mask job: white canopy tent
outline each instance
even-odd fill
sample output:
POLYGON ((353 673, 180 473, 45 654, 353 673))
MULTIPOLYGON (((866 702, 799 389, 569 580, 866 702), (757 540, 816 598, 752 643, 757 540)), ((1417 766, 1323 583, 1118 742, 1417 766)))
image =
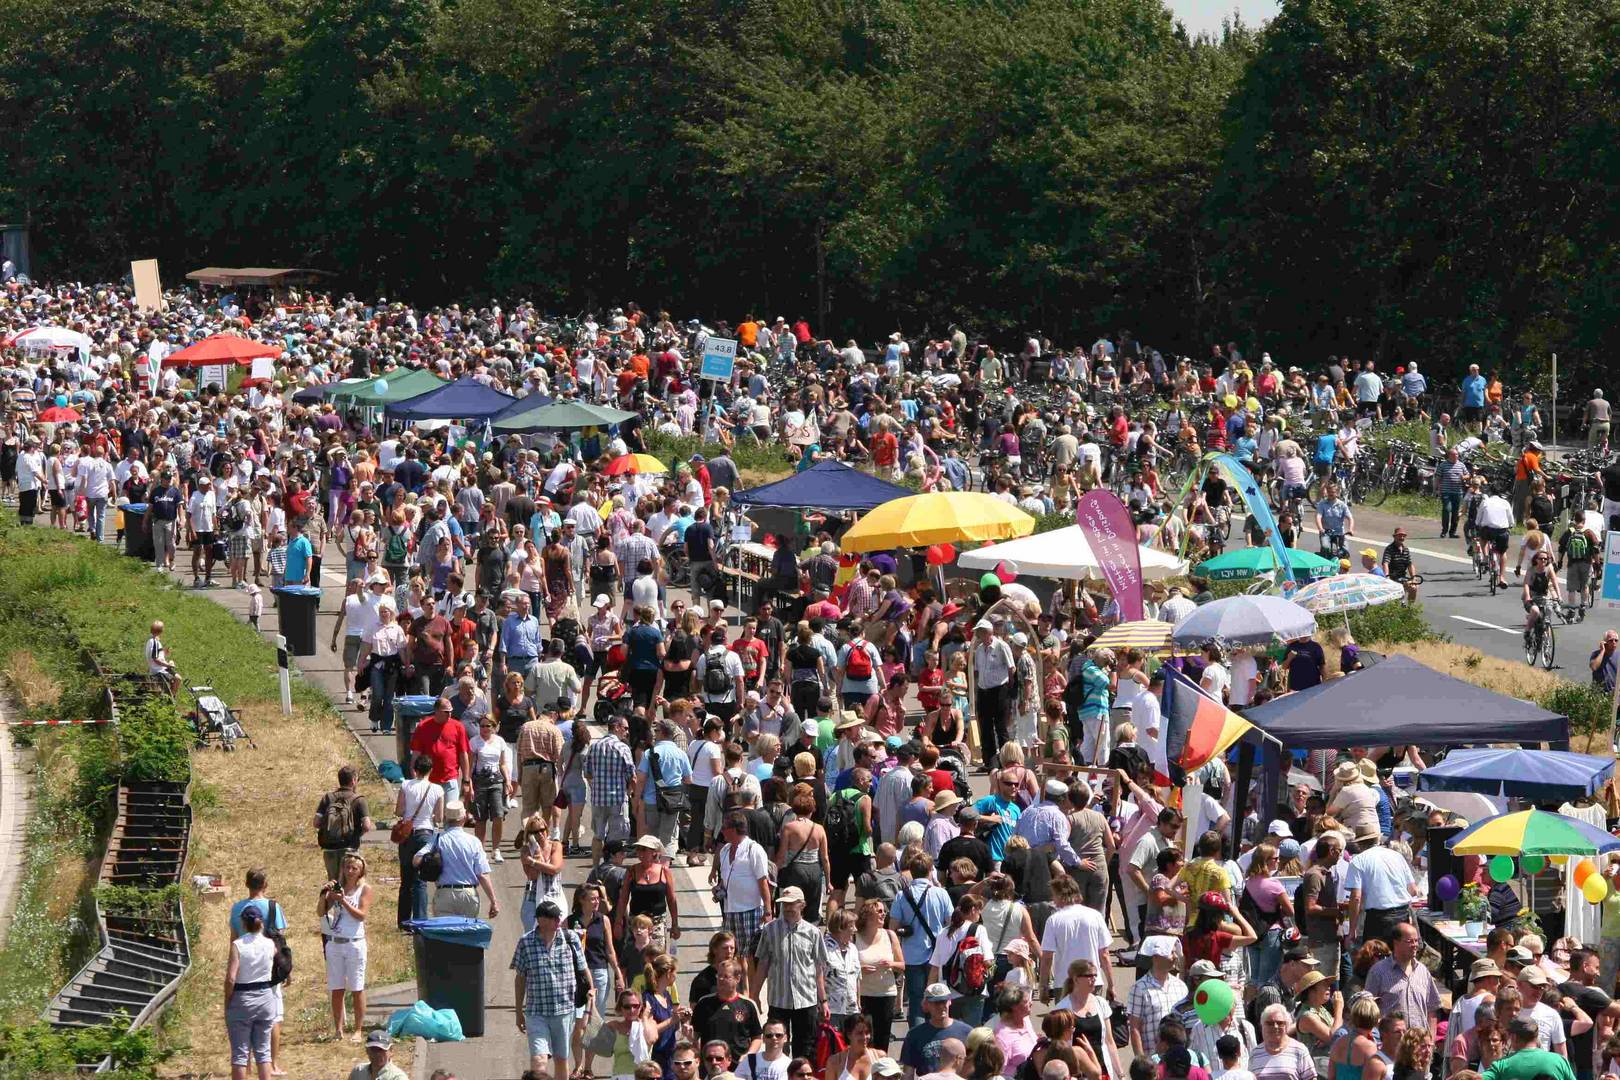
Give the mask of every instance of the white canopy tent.
POLYGON ((94 346, 90 338, 84 334, 59 326, 43 325, 26 329, 7 337, 3 342, 5 346, 18 348, 28 351, 75 350, 87 355, 94 346))
MULTIPOLYGON (((998 543, 962 554, 957 561, 957 565, 974 570, 993 570, 1000 562, 1010 563, 1020 575, 1072 580, 1102 577, 1101 569, 1079 526, 1076 525, 998 543)), ((1143 580, 1157 580, 1183 575, 1187 570, 1186 563, 1169 553, 1139 545, 1143 580)))

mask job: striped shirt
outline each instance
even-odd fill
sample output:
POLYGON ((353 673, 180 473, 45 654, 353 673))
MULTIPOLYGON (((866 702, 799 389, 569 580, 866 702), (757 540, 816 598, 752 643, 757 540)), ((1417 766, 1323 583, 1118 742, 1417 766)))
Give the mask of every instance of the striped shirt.
POLYGON ((1444 460, 1437 466, 1436 475, 1439 485, 1439 491, 1443 494, 1460 494, 1464 491, 1465 483, 1468 473, 1468 469, 1464 462, 1444 460))
POLYGON ((628 580, 633 580, 639 571, 639 562, 645 559, 655 566, 658 561, 659 553, 656 543, 649 537, 642 533, 627 533, 614 542, 613 549, 619 564, 621 574, 628 580))
POLYGON ((631 778, 636 768, 628 746, 616 735, 610 734, 593 742, 586 754, 584 768, 589 784, 591 803, 596 806, 611 806, 627 804, 631 778))

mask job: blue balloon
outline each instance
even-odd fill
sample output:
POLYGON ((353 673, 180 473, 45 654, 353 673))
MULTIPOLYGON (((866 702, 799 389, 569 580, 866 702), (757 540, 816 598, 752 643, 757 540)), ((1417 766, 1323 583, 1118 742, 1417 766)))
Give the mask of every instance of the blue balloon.
POLYGON ((68 407, 69 401, 66 395, 58 394, 55 399, 55 405, 59 407, 68 407))
POLYGON ((383 378, 379 378, 374 382, 373 387, 374 392, 379 395, 383 395, 387 393, 389 386, 387 380, 383 378))

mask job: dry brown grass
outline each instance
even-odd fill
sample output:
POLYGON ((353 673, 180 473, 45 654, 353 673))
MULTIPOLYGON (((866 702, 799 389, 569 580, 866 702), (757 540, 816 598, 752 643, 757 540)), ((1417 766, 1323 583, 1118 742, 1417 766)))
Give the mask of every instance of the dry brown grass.
POLYGON ((20 705, 24 710, 53 706, 60 700, 61 686, 40 665, 32 653, 20 650, 7 656, 1 675, 20 705))
POLYGON ((1407 655, 1432 668, 1495 692, 1526 700, 1532 700, 1556 687, 1560 681, 1559 677, 1538 668, 1532 668, 1522 663, 1489 656, 1476 649, 1451 643, 1424 643, 1396 644, 1374 643, 1368 647, 1375 651, 1407 655))
MULTIPOLYGON (((229 891, 224 896, 194 899, 190 905, 201 912, 192 973, 182 991, 170 1037, 189 1048, 169 1065, 167 1073, 202 1077, 228 1075, 228 1044, 219 1001, 229 943, 229 904, 244 895, 243 880, 250 867, 267 869, 271 894, 285 911, 295 962, 294 978, 286 990, 281 1065, 293 1077, 339 1077, 365 1058, 360 1046, 330 1041, 330 1009, 317 924, 316 901, 325 874, 311 823, 321 795, 336 786, 336 770, 345 763, 360 767, 362 791, 374 818, 391 817, 394 803, 357 744, 335 718, 301 713, 285 719, 274 706, 249 706, 243 720, 258 747, 229 754, 204 750, 193 755, 194 785, 205 792, 194 826, 191 873, 221 873, 229 891)), ((374 898, 368 921, 368 987, 379 987, 414 977, 408 939, 396 932, 397 865, 391 845, 365 847, 374 898)), ((396 1042, 394 1060, 409 1073, 412 1048, 409 1039, 396 1042)))
POLYGON ((787 467, 777 469, 739 468, 740 488, 745 489, 760 486, 780 480, 792 475, 793 470, 787 467))

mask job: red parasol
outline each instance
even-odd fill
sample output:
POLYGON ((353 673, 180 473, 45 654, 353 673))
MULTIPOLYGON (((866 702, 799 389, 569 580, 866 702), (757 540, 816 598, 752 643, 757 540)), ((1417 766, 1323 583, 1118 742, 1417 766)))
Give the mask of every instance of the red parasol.
POLYGON ((253 359, 279 356, 283 350, 280 346, 223 333, 216 334, 169 355, 163 361, 163 367, 186 367, 228 364, 233 363, 244 366, 250 365, 253 359))
POLYGON ((82 414, 73 408, 54 405, 40 412, 36 418, 39 422, 54 423, 75 422, 83 419, 82 414))

